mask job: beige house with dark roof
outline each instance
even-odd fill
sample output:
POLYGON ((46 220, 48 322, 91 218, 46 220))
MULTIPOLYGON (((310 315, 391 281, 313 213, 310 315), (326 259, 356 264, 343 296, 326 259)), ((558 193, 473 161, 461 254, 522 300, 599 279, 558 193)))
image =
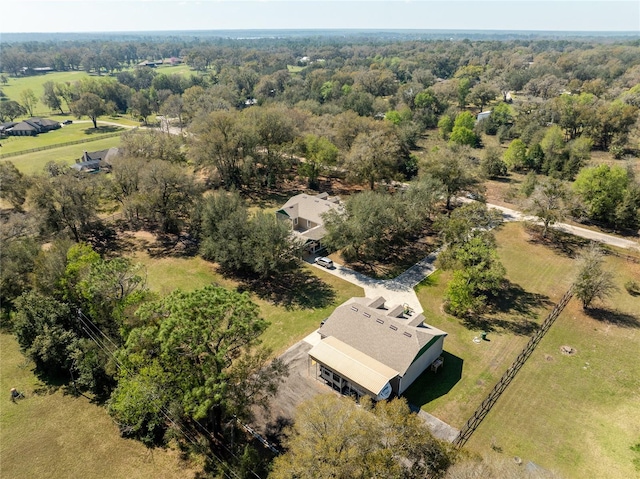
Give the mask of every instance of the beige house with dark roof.
POLYGON ((325 236, 326 231, 323 225, 322 215, 331 210, 341 210, 342 208, 337 197, 331 197, 326 193, 321 193, 317 195, 300 194, 292 197, 276 212, 276 217, 281 220, 289 222, 293 233, 303 241, 307 250, 312 253, 317 252, 321 247, 321 239, 325 236))
POLYGON ((379 400, 387 399, 392 394, 400 395, 430 366, 439 361, 443 350, 444 339, 447 333, 424 323, 425 317, 421 314, 416 315, 402 305, 387 306, 383 297, 373 298, 352 298, 337 308, 318 330, 321 340, 309 351, 309 357, 316 370, 316 376, 322 378, 338 392, 359 396, 367 395, 379 400))

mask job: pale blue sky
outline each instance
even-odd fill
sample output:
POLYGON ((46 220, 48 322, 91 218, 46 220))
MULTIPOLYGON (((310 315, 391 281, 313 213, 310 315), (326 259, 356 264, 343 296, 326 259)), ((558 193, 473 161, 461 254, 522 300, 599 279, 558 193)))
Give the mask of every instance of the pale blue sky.
POLYGON ((83 0, 0 0, 0 32, 74 32, 247 29, 443 29, 490 30, 602 31, 640 31, 640 0, 606 0, 592 1, 578 0, 556 1, 526 0, 497 1, 475 0, 386 0, 382 1, 296 0, 83 0))

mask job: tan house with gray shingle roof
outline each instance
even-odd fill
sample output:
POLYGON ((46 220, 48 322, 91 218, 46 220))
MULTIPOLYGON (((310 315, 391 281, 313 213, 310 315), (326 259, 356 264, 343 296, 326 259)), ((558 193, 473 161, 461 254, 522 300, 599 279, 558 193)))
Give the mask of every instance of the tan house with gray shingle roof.
POLYGON ((383 297, 373 298, 352 298, 337 308, 318 330, 322 340, 309 351, 309 356, 317 371, 317 375, 342 394, 369 395, 376 399, 386 399, 392 394, 400 395, 430 366, 440 358, 447 333, 426 324, 422 314, 415 315, 401 305, 387 306, 383 297))
POLYGON ((317 195, 299 194, 289 199, 276 213, 277 218, 290 223, 293 233, 305 243, 305 247, 309 252, 314 253, 321 248, 321 239, 327 234, 323 224, 322 214, 332 210, 342 210, 338 197, 331 197, 326 193, 321 193, 317 195))

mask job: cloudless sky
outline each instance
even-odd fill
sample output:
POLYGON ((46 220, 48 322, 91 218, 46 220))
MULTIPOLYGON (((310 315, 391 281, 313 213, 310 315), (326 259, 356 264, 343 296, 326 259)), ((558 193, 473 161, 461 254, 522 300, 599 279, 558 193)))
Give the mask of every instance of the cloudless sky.
POLYGON ((356 0, 261 0, 65 0, 0 0, 0 33, 17 32, 86 32, 247 29, 423 29, 581 31, 623 31, 640 32, 640 0, 566 0, 562 1, 524 0, 497 1, 477 0, 386 0, 378 1, 356 0))

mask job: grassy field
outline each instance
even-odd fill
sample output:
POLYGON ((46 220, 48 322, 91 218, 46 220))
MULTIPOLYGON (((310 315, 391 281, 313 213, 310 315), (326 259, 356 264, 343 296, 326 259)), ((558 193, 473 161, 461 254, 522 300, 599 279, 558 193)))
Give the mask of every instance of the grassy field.
POLYGON ((83 396, 75 397, 65 393, 64 388, 47 390, 32 373, 32 368, 21 353, 13 336, 6 333, 0 333, 0 449, 0 477, 49 478, 121 479, 125 477, 130 479, 163 478, 169 479, 194 477, 196 471, 178 457, 178 452, 171 450, 150 450, 138 442, 121 438, 116 426, 102 408, 83 396), (9 391, 12 386, 25 393, 26 398, 14 404, 9 400, 9 391))
MULTIPOLYGON (((20 353, 15 339, 10 334, 0 334, 0 390, 8 393, 0 399, 1 413, 0 418, 0 477, 28 477, 141 478, 154 477, 161 478, 194 477, 195 472, 180 460, 175 451, 149 450, 136 441, 121 439, 116 427, 102 409, 84 397, 76 398, 65 393, 65 388, 47 391, 33 374, 29 364, 20 353), (13 386, 26 393, 27 398, 15 404, 10 403, 8 391, 13 386)), ((312 267, 304 267, 303 272, 310 281, 323 280, 331 291, 322 307, 282 306, 252 295, 263 315, 271 324, 262 337, 264 343, 279 353, 315 329, 336 305, 352 296, 363 295, 363 290, 312 267)), ((215 282, 226 287, 236 288, 239 284, 216 273, 214 265, 196 257, 169 257, 153 258, 145 253, 138 253, 134 258, 147 266, 149 288, 164 295, 178 288, 190 290, 215 282)))
POLYGON ((0 161, 11 161, 22 173, 29 174, 39 173, 43 171, 44 166, 50 161, 73 163, 77 159, 81 157, 84 151, 98 151, 119 146, 121 139, 117 136, 109 138, 63 147, 44 150, 16 156, 4 159, 0 159, 0 161))
MULTIPOLYGON (((567 477, 595 477, 622 478, 638 477, 638 471, 634 471, 632 446, 640 441, 640 426, 628 420, 632 417, 640 417, 640 364, 637 360, 640 347, 640 298, 629 295, 621 285, 630 278, 640 279, 640 265, 609 256, 606 263, 615 274, 620 290, 607 306, 618 311, 599 310, 600 320, 587 317, 576 300, 572 301, 467 445, 470 449, 485 453, 499 449, 506 458, 518 456, 559 472, 567 477), (569 345, 577 350, 576 356, 564 356, 560 351, 561 345, 569 345)), ((575 267, 574 261, 565 254, 543 245, 532 243, 521 224, 507 224, 497 234, 500 256, 514 289, 518 284, 527 294, 516 309, 498 314, 487 324, 475 328, 445 314, 441 310, 443 293, 450 275, 439 271, 417 291, 429 323, 450 333, 445 342, 445 367, 439 376, 425 375, 408 390, 409 401, 423 405, 424 409, 456 427, 461 427, 519 352, 528 338, 517 333, 518 318, 525 325, 530 321, 540 322, 569 286, 575 267), (488 341, 472 342, 481 327, 490 330, 488 341)))
POLYGON ((66 125, 59 129, 40 134, 36 136, 10 136, 2 140, 2 146, 0 153, 4 154, 17 152, 69 142, 80 140, 89 140, 93 138, 99 139, 101 135, 126 131, 124 127, 103 124, 94 129, 92 123, 78 122, 68 125, 66 125))
MULTIPOLYGON (((262 336, 263 344, 271 348, 277 353, 282 352, 318 327, 321 320, 325 318, 339 305, 351 297, 364 295, 363 289, 310 266, 306 266, 301 277, 309 283, 308 291, 312 289, 322 289, 324 284, 324 299, 309 298, 309 308, 299 304, 285 305, 260 298, 256 294, 252 295, 253 300, 259 305, 262 317, 272 323, 262 336)), ((236 288, 240 285, 232 280, 225 278, 216 272, 214 265, 198 257, 174 257, 152 258, 147 253, 138 253, 134 258, 146 266, 148 287, 164 295, 176 289, 191 290, 213 283, 229 288, 236 288)))
MULTIPOLYGON (((28 89, 32 90, 38 99, 38 102, 34 109, 34 116, 47 116, 51 114, 50 109, 42 103, 41 98, 44 91, 42 85, 47 81, 53 81, 54 83, 69 82, 74 82, 89 75, 82 71, 72 71, 70 72, 55 72, 39 75, 20 77, 16 78, 12 76, 8 76, 8 84, 0 86, 2 90, 9 99, 20 102, 20 95, 21 91, 28 89)), ((64 107, 66 111, 66 105, 64 107)))
MULTIPOLYGON (((38 99, 38 103, 34 109, 34 116, 41 116, 50 117, 54 114, 60 112, 51 112, 49 108, 43 104, 40 97, 43 95, 43 84, 49 80, 55 83, 62 82, 74 82, 86 77, 90 76, 98 78, 83 71, 73 71, 69 72, 54 72, 41 75, 36 75, 16 78, 12 76, 8 76, 8 84, 0 86, 2 90, 9 99, 20 102, 20 92, 27 89, 32 89, 38 99)), ((171 74, 187 74, 191 72, 189 66, 184 64, 173 66, 161 66, 157 68, 158 73, 171 74)), ((63 106, 66 112, 66 103, 63 106)))
POLYGON ((291 73, 298 73, 302 71, 306 68, 306 66, 292 65, 287 65, 287 70, 291 73))

